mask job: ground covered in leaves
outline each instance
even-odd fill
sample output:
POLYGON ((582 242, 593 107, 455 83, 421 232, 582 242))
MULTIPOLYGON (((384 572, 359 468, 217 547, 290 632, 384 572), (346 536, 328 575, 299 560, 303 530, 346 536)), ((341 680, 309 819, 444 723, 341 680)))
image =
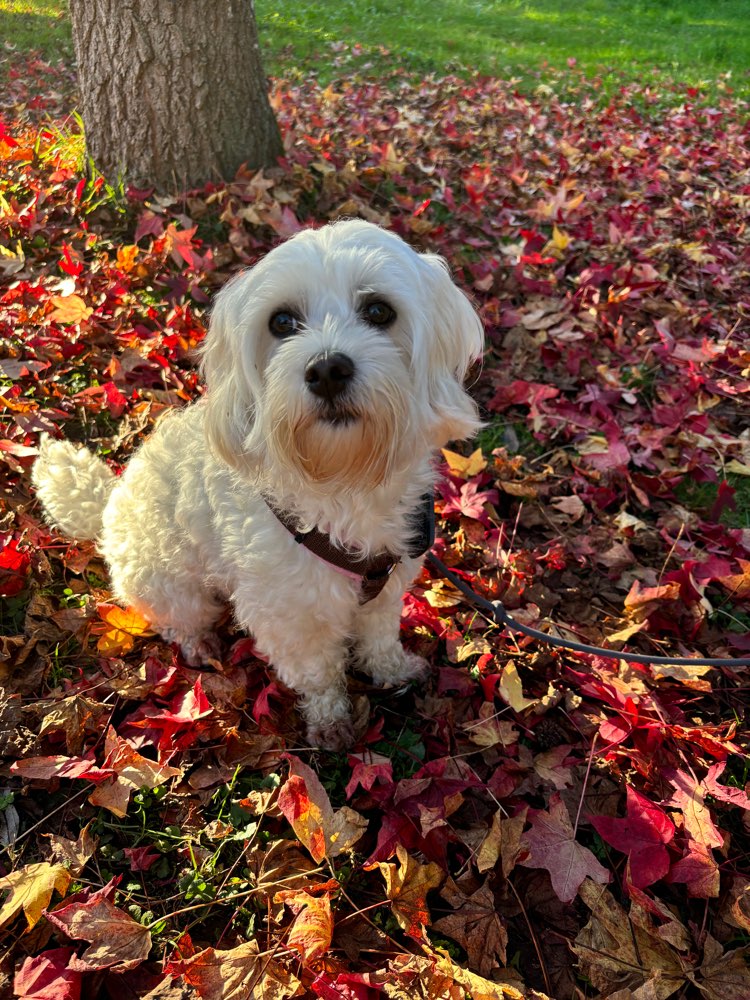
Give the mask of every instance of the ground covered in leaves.
POLYGON ((84 177, 72 74, 63 68, 17 61, 0 107, 0 321, 2 510, 0 514, 0 668, 2 996, 37 998, 405 998, 587 997, 740 999, 750 997, 750 825, 747 667, 638 666, 625 652, 745 658, 750 652, 750 292, 748 107, 728 95, 709 103, 697 92, 627 86, 613 97, 574 72, 523 97, 499 80, 345 78, 324 88, 275 83, 273 98, 288 150, 281 167, 169 200, 84 177), (418 690, 382 693, 354 677, 350 693, 367 733, 350 754, 323 753, 300 745, 292 698, 226 618, 221 672, 191 671, 132 614, 111 604, 105 570, 94 548, 57 537, 42 524, 27 476, 42 431, 85 442, 119 468, 164 410, 200 396, 193 361, 212 295, 228 276, 298 228, 354 214, 390 226, 418 247, 443 253, 483 314, 489 347, 473 387, 488 423, 475 446, 443 456, 437 551, 485 596, 502 600, 520 621, 623 651, 619 660, 562 653, 492 627, 447 583, 426 570, 404 600, 403 640, 435 665, 429 682, 418 690))

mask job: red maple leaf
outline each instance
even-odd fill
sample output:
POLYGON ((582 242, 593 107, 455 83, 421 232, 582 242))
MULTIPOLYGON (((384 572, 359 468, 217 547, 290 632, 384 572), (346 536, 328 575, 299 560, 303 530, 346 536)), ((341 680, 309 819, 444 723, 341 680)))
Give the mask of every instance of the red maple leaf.
POLYGON ((0 551, 0 597, 13 597, 25 588, 30 561, 29 553, 18 550, 18 542, 11 538, 0 551))
POLYGON ((80 1000, 83 972, 68 968, 76 949, 70 947, 62 947, 48 950, 36 956, 26 958, 16 974, 13 985, 13 996, 30 1000, 80 1000))
POLYGON ((390 760, 368 749, 364 754, 349 754, 349 762, 353 769, 351 777, 345 789, 347 798, 350 798, 359 785, 366 791, 370 791, 377 780, 389 786, 393 781, 392 764, 390 760))
POLYGON ((628 856, 629 881, 638 888, 645 888, 666 875, 670 866, 669 855, 665 845, 673 839, 675 831, 674 825, 665 812, 631 786, 627 786, 627 814, 626 818, 592 817, 591 823, 600 835, 607 843, 628 856))
POLYGON ((583 880, 588 877, 601 884, 609 883, 611 875, 597 860, 591 851, 576 841, 576 834, 571 823, 568 810, 558 793, 551 797, 548 812, 540 811, 533 817, 530 829, 522 838, 529 851, 528 857, 519 863, 527 867, 546 869, 550 875, 553 889, 562 902, 569 902, 573 900, 583 880))

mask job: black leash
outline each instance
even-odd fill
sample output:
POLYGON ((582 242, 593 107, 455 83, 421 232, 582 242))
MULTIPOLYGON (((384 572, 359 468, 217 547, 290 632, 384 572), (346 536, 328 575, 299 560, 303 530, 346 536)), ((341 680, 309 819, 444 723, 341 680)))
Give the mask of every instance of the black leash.
POLYGON ((432 551, 427 551, 426 560, 457 588, 471 602, 481 609, 498 625, 523 634, 553 646, 573 651, 605 657, 610 659, 631 661, 646 664, 660 664, 740 667, 750 665, 750 658, 695 658, 654 656, 623 651, 615 651, 553 636, 517 622, 506 610, 500 601, 492 602, 480 596, 459 577, 448 568, 432 551))
MULTIPOLYGON (((407 553, 415 559, 422 556, 447 579, 472 603, 481 609, 499 626, 528 636, 551 646, 617 660, 621 659, 646 664, 658 664, 737 667, 750 666, 750 658, 700 658, 657 656, 612 650, 560 638, 519 623, 506 610, 500 601, 492 602, 480 596, 438 558, 432 550, 435 538, 434 496, 431 491, 424 494, 412 517, 413 533, 407 553)), ((315 528, 307 532, 298 532, 293 517, 281 510, 268 498, 264 498, 269 508, 280 522, 294 537, 295 541, 334 566, 360 578, 360 603, 364 604, 376 597, 383 588, 400 557, 383 553, 365 560, 333 544, 328 536, 315 528)))

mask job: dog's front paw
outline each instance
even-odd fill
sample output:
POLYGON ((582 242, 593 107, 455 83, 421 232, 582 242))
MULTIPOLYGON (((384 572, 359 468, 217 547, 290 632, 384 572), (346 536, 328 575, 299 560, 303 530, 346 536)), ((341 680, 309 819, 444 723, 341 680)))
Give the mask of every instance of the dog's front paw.
POLYGON ((333 751, 338 751, 349 749, 356 741, 355 727, 350 718, 326 724, 308 724, 306 737, 310 746, 314 746, 333 751))
POLYGON ((424 679, 431 670, 429 663, 423 658, 400 647, 393 655, 380 657, 377 662, 358 663, 357 665, 371 676, 373 683, 379 686, 398 686, 412 680, 424 679))
POLYGON ((203 665, 220 666, 221 662, 221 643, 217 634, 212 631, 207 631, 195 636, 186 636, 175 629, 161 629, 161 635, 166 641, 178 643, 183 658, 187 666, 198 667, 203 665))
POLYGON ((309 745, 331 750, 342 750, 351 747, 356 740, 357 735, 351 712, 351 706, 344 690, 335 684, 325 692, 306 693, 301 704, 302 713, 306 723, 306 737, 309 745))

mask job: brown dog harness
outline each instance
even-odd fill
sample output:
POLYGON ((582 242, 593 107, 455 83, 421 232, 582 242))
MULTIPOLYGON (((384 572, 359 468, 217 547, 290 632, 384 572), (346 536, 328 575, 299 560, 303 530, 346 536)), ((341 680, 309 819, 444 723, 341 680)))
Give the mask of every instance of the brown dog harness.
MULTIPOLYGON (((359 604, 363 605, 377 597, 383 589, 401 557, 387 552, 364 558, 359 557, 346 549, 335 545, 327 534, 314 528, 306 532, 299 531, 292 516, 276 508, 268 498, 264 498, 270 510, 293 537, 296 542, 338 570, 360 581, 359 604)), ((432 546, 434 539, 434 516, 433 497, 431 492, 423 496, 415 516, 415 531, 408 549, 409 557, 418 558, 432 546)))

